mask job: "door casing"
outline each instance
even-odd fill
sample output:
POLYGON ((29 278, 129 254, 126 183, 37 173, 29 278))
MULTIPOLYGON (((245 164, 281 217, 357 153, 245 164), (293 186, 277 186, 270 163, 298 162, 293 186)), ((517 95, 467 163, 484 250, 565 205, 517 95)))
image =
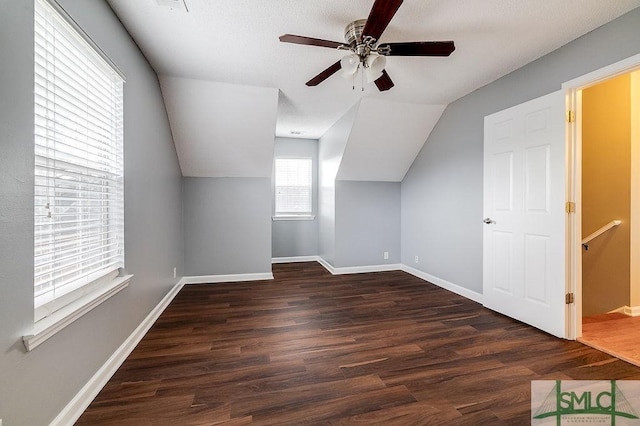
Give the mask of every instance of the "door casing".
POLYGON ((567 123, 566 148, 566 200, 575 203, 575 213, 568 214, 566 220, 566 243, 567 287, 569 292, 574 294, 574 303, 566 305, 566 335, 568 339, 574 340, 582 335, 582 241, 582 202, 581 198, 582 184, 582 90, 614 77, 640 69, 640 54, 638 54, 561 84, 566 95, 567 116, 573 115, 573 120, 567 123))

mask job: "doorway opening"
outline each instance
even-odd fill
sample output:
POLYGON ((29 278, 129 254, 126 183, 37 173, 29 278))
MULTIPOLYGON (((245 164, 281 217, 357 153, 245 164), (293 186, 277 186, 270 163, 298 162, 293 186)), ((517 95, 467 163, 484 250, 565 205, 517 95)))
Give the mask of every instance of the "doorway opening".
POLYGON ((569 288, 575 295, 575 304, 569 308, 568 336, 640 366, 640 353, 633 348, 640 337, 640 54, 626 60, 567 83, 562 87, 568 92, 569 111, 575 111, 575 120, 569 127, 567 200, 575 199, 575 215, 568 216, 569 288))

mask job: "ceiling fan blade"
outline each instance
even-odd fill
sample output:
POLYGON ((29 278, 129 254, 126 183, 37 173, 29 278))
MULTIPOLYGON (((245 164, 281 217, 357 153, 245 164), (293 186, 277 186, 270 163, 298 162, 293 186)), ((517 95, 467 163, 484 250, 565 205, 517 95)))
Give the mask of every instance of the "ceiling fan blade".
POLYGON ((453 41, 425 41, 421 42, 412 42, 390 43, 386 43, 378 47, 390 46, 390 56, 449 56, 455 49, 455 45, 453 41))
POLYGON ((289 34, 286 34, 279 37, 279 40, 282 42, 316 46, 332 48, 337 48, 341 46, 347 46, 343 43, 309 37, 289 34))
POLYGON ((329 67, 314 77, 305 84, 308 86, 316 86, 321 83, 328 78, 341 69, 341 65, 340 61, 336 62, 329 67))
POLYGON ((382 91, 386 91, 394 87, 394 83, 393 82, 386 71, 387 70, 383 70, 382 72, 382 76, 375 80, 374 82, 379 90, 382 91))
POLYGON ((363 37, 368 36, 378 40, 386 28, 400 6, 404 0, 375 0, 374 4, 367 19, 362 35, 363 37))

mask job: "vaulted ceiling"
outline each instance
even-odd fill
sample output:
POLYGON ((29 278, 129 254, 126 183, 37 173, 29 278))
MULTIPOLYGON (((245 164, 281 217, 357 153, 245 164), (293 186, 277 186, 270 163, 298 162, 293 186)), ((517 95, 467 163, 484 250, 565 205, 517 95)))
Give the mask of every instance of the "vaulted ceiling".
MULTIPOLYGON (((159 75, 179 156, 183 174, 196 176, 241 175, 270 155, 264 141, 275 136, 319 138, 363 97, 368 101, 359 108, 344 159, 355 166, 341 168, 340 174, 356 177, 369 173, 358 169, 358 160, 370 149, 374 158, 380 158, 395 142, 387 126, 393 126, 393 117, 400 109, 416 121, 405 120, 407 138, 426 138, 447 104, 550 52, 640 5, 640 0, 405 0, 381 38, 381 42, 454 40, 457 48, 450 57, 388 57, 386 69, 396 85, 390 91, 379 92, 374 85, 342 78, 338 73, 316 87, 306 87, 305 82, 342 57, 345 52, 334 49, 278 42, 278 36, 288 33, 343 42, 344 27, 350 22, 368 16, 374 0, 214 0, 107 0, 159 75), (244 171, 224 170, 220 162, 206 162, 202 154, 209 152, 211 160, 221 154, 235 158, 256 149, 256 157, 239 167, 244 171)), ((406 151, 396 167, 378 180, 399 180, 424 141, 411 140, 399 148, 406 151)))

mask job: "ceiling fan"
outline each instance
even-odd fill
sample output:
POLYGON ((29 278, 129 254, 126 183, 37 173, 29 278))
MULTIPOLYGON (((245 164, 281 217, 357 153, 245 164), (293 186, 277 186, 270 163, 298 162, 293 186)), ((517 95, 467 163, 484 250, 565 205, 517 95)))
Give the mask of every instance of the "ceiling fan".
POLYGON ((385 69, 386 61, 386 56, 449 56, 455 49, 454 41, 430 41, 387 43, 376 44, 378 40, 404 0, 375 0, 368 18, 351 22, 345 29, 345 43, 289 34, 281 35, 279 40, 283 42, 333 48, 351 52, 307 82, 306 86, 316 86, 341 69, 345 77, 356 74, 360 68, 369 82, 373 81, 381 92, 391 89, 394 84, 385 69))

